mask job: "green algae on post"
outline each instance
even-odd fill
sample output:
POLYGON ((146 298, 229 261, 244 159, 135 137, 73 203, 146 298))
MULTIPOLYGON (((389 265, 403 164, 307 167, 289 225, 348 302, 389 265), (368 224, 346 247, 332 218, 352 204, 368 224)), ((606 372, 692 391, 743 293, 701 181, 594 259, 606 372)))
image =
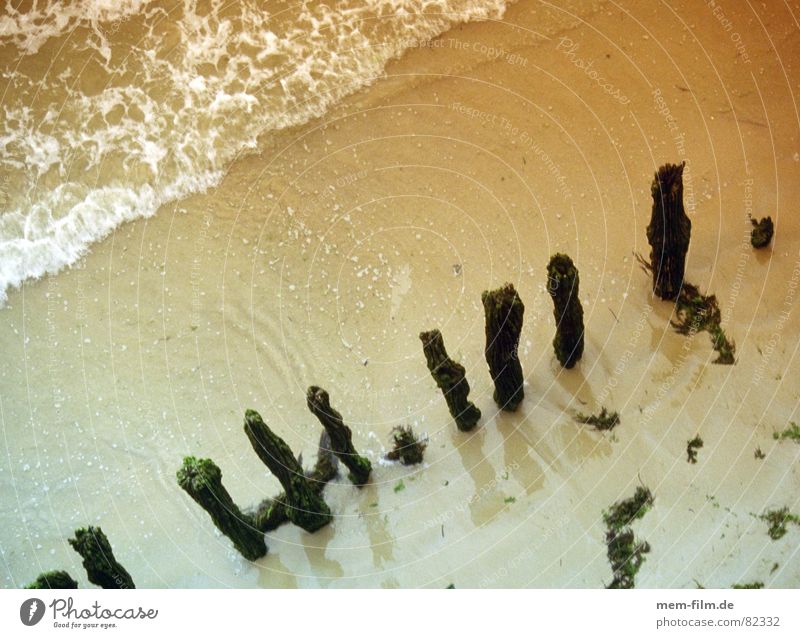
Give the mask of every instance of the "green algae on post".
POLYGON ((470 387, 467 381, 464 367, 450 358, 446 350, 441 333, 438 329, 420 333, 419 337, 423 345, 423 350, 430 373, 443 394, 450 413, 453 417, 459 430, 464 431, 469 431, 476 425, 481 416, 481 412, 468 398, 470 387))
POLYGON ((485 312, 485 333, 486 339, 485 356, 495 388, 493 397, 498 406, 505 411, 515 411, 524 397, 524 380, 518 352, 519 340, 524 318, 524 305, 512 284, 508 283, 497 290, 482 292, 482 301, 485 312))
POLYGON ((678 298, 684 278, 686 256, 689 246, 691 231, 691 221, 684 211, 682 178, 685 162, 677 165, 667 164, 658 168, 651 186, 651 193, 653 201, 650 223, 647 228, 647 238, 651 247, 650 262, 652 269, 654 294, 665 300, 674 300, 678 298))
POLYGON ((754 581, 748 583, 734 584, 731 589, 764 589, 764 583, 760 581, 754 581))
POLYGON ((368 483, 372 467, 370 461, 357 453, 352 442, 352 433, 349 427, 343 423, 342 415, 331 407, 328 393, 323 389, 317 386, 310 386, 307 392, 307 405, 311 412, 316 416, 327 432, 330 437, 332 451, 349 470, 349 478, 357 487, 368 483))
POLYGON ((26 586, 26 589, 78 589, 78 584, 66 571, 60 570, 55 570, 40 574, 32 583, 26 586))
POLYGON ((282 501, 288 521, 309 532, 313 532, 328 524, 333 517, 320 492, 313 489, 300 464, 285 441, 271 431, 257 411, 250 409, 245 412, 244 431, 257 455, 279 481, 286 492, 282 501))
POLYGON ((91 526, 76 530, 74 538, 69 539, 69 543, 82 558, 84 567, 90 582, 105 589, 134 589, 135 585, 129 573, 115 558, 110 543, 100 527, 91 526))
POLYGON ((427 446, 427 442, 418 438, 410 426, 397 426, 392 430, 393 448, 385 457, 390 460, 399 460, 404 465, 411 465, 421 463, 423 460, 424 451, 427 446))
POLYGON ((570 257, 563 254, 555 254, 551 258, 547 267, 548 279, 547 289, 554 303, 554 315, 556 326, 556 334, 553 341, 554 350, 559 363, 567 369, 574 367, 575 363, 582 358, 584 347, 584 334, 583 311, 579 296, 579 273, 570 257))
MULTIPOLYGON (((317 493, 321 495, 327 483, 335 478, 338 473, 338 460, 331 450, 330 437, 324 429, 320 436, 317 459, 313 469, 305 474, 312 489, 317 493)), ((287 497, 284 492, 275 497, 263 500, 259 505, 255 507, 251 514, 257 528, 263 532, 271 531, 290 521, 287 512, 287 497)))
POLYGON ((208 513, 216 527, 233 542, 234 546, 247 560, 255 561, 268 553, 263 533, 256 527, 252 518, 242 513, 222 483, 222 471, 211 459, 200 459, 190 456, 183 459, 183 465, 177 473, 177 481, 179 486, 208 513))
POLYGON ((754 228, 751 232, 751 243, 754 248, 758 249, 763 248, 769 245, 772 239, 774 232, 774 226, 770 216, 768 216, 758 221, 751 218, 750 221, 754 228))
POLYGON ((604 406, 598 415, 586 415, 580 412, 575 415, 574 420, 578 422, 592 426, 601 431, 609 431, 621 423, 618 412, 609 413, 604 406))
POLYGON ((697 451, 703 447, 703 439, 698 435, 692 439, 687 442, 687 461, 692 464, 697 464, 697 451))

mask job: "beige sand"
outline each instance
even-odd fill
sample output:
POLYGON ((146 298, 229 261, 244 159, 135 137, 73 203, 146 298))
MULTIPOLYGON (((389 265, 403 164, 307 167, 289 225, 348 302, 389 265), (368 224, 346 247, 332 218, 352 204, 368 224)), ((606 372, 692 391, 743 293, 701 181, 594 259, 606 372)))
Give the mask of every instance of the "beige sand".
POLYGON ((721 18, 703 3, 567 2, 558 9, 523 0, 501 22, 465 25, 391 63, 385 78, 310 125, 265 139, 258 153, 236 161, 219 189, 163 209, 155 218, 125 226, 71 270, 12 292, 0 327, 3 447, 0 457, 2 586, 21 586, 46 569, 65 568, 87 583, 67 538, 77 526, 100 523, 139 587, 446 587, 601 587, 610 581, 601 511, 643 481, 656 495, 656 506, 635 528, 653 548, 636 581, 639 587, 721 587, 758 579, 775 588, 800 586, 797 526, 775 543, 752 513, 783 504, 799 511, 798 444, 772 441, 772 433, 798 417, 796 289, 800 264, 796 205, 800 197, 796 61, 800 52, 796 19, 783 8, 758 6, 758 15, 729 2, 721 18), (242 414, 251 406, 309 460, 320 428, 304 405, 305 387, 322 384, 355 432, 356 445, 375 461, 374 483, 358 491, 343 477, 325 491, 336 522, 313 536, 287 525, 268 537, 269 555, 254 565, 243 560, 174 482, 185 453, 214 458, 234 499, 246 506, 279 489, 242 436, 242 414), (737 366, 717 366, 706 334, 688 340, 669 329, 670 305, 653 300, 632 251, 645 253, 652 173, 660 163, 687 160, 686 192, 693 230, 687 277, 719 298, 726 329, 737 343, 737 366), (526 398, 517 414, 497 414, 483 357, 482 289, 514 281, 527 307, 521 357, 527 379, 526 398), (561 371, 552 353, 553 309, 544 287, 546 259, 556 251, 569 252, 579 267, 588 335, 583 361, 572 371, 561 371), (463 362, 484 420, 470 435, 457 432, 424 363, 417 333, 440 327, 452 356, 463 362), (393 425, 409 423, 431 438, 424 467, 411 469, 380 461, 393 425), (609 437, 574 423, 571 413, 598 410, 601 404, 621 412, 622 425, 609 437), (749 247, 749 213, 777 220, 773 248, 756 253, 749 247), (697 466, 686 463, 685 442, 699 432, 705 441, 697 466))

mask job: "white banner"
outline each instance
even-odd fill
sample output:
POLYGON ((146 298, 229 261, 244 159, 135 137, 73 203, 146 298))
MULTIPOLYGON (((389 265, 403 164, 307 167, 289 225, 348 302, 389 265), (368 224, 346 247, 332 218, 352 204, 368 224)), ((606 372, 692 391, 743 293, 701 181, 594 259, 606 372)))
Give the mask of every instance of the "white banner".
POLYGON ((568 635, 605 636, 731 635, 800 636, 795 590, 644 590, 622 591, 559 590, 348 590, 115 590, 0 590, 0 636, 98 636, 188 635, 241 637, 257 635, 265 638, 318 635, 329 638, 377 635, 381 638, 437 635, 450 636, 543 636, 568 635))

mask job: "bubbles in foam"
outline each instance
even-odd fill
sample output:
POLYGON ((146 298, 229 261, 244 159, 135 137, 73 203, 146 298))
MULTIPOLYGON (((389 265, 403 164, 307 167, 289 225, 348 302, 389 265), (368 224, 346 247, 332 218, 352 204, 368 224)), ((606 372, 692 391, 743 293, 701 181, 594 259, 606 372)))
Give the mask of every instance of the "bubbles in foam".
POLYGON ((0 46, 15 51, 1 72, 8 83, 0 132, 0 168, 6 175, 6 195, 0 220, 0 304, 5 300, 6 289, 28 278, 54 272, 78 259, 90 246, 123 222, 153 214, 162 203, 213 187, 237 153, 254 146, 259 135, 305 122, 324 113, 332 104, 380 76, 386 63, 416 41, 429 40, 459 21, 502 17, 505 1, 447 0, 344 0, 331 7, 314 1, 279 6, 270 14, 270 4, 248 0, 233 4, 217 0, 185 0, 181 5, 153 0, 81 0, 73 3, 35 2, 26 14, 10 8, 0 19, 0 46), (30 69, 46 69, 44 76, 30 69))

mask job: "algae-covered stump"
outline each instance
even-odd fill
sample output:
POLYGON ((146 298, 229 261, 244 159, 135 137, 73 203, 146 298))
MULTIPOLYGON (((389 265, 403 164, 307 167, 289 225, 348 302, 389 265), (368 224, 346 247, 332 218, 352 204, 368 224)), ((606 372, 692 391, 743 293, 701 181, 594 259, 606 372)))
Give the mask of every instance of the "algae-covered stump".
MULTIPOLYGON (((316 493, 321 495, 326 484, 338 475, 338 460, 331 450, 330 438, 327 432, 323 430, 320 437, 318 456, 314 468, 305 474, 311 487, 316 493)), ((287 495, 283 493, 273 498, 263 500, 254 510, 252 515, 257 528, 264 532, 271 531, 290 521, 287 512, 287 495)))
POLYGON ((659 168, 654 178, 651 188, 653 203, 650 223, 647 228, 647 238, 651 247, 650 262, 652 269, 654 294, 665 300, 675 300, 679 295, 685 272, 685 261, 689 246, 691 230, 691 221, 684 211, 682 175, 685 163, 677 165, 667 164, 659 168))
POLYGON ((424 451, 427 446, 426 441, 418 439, 411 426, 398 426, 392 429, 393 448, 385 457, 390 460, 399 460, 404 465, 411 465, 423 462, 424 451))
POLYGON ((754 228, 751 232, 751 243, 754 248, 759 249, 767 247, 770 243, 772 239, 774 231, 774 226, 770 216, 758 220, 752 219, 750 221, 754 228))
POLYGON ((462 431, 469 431, 476 425, 481 416, 481 412, 468 398, 470 387, 466 379, 465 368, 450 358, 446 350, 441 333, 438 329, 420 333, 419 337, 423 345, 423 350, 429 371, 443 394, 449 410, 455 421, 458 429, 462 431))
POLYGON ((43 573, 38 576, 35 581, 28 585, 25 589, 78 589, 78 584, 66 571, 58 570, 43 573))
POLYGON ((512 284, 506 284, 502 288, 483 292, 482 297, 486 322, 485 332, 486 336, 485 355, 491 377, 495 385, 494 399, 500 408, 507 411, 515 411, 524 397, 523 376, 518 354, 518 349, 524 314, 524 305, 512 284))
POLYGON ((289 521, 309 532, 313 532, 328 524, 332 517, 331 512, 321 495, 321 491, 315 490, 289 447, 281 438, 274 434, 255 410, 247 410, 245 415, 244 430, 257 455, 279 481, 285 491, 282 502, 289 521))
POLYGON ((209 515, 217 528, 232 541, 236 549, 247 559, 254 561, 267 554, 267 548, 263 534, 255 525, 251 517, 242 513, 222 483, 222 473, 218 466, 210 459, 198 459, 194 457, 185 457, 182 468, 177 472, 177 481, 180 487, 190 495, 209 515))
POLYGON ((343 423, 342 415, 331 407, 328 393, 323 389, 317 386, 311 386, 307 392, 307 404, 311 412, 318 418, 330 437, 332 451, 349 470, 349 478, 356 486, 362 486, 368 482, 372 468, 369 460, 359 455, 352 444, 352 433, 349 427, 343 423))
POLYGON ((566 368, 572 368, 581 357, 584 349, 584 335, 583 310, 579 298, 579 276, 578 271, 570 257, 563 254, 555 254, 551 258, 547 268, 548 276, 548 291, 554 302, 554 316, 556 324, 556 334, 553 341, 556 356, 561 365, 566 368))
POLYGON ((106 536, 99 527, 91 527, 75 530, 75 538, 69 539, 69 543, 82 558, 84 567, 90 582, 105 589, 134 589, 135 585, 130 575, 121 564, 116 561, 110 544, 106 536))

